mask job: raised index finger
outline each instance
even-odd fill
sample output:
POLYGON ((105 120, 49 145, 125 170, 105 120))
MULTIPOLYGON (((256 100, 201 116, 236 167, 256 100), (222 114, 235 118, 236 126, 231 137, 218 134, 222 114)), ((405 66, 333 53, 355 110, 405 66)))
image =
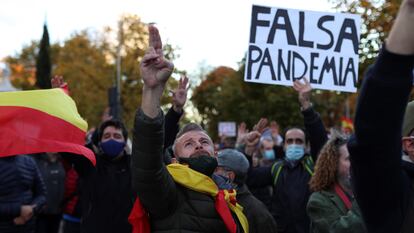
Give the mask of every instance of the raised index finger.
POLYGON ((154 48, 157 51, 161 49, 162 49, 162 42, 159 33, 158 29, 152 24, 151 24, 147 27, 149 27, 149 46, 154 48))

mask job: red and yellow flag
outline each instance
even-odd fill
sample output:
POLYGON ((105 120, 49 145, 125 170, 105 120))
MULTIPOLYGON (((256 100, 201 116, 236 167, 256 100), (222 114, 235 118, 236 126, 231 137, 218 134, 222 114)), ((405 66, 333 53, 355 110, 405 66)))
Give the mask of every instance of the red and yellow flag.
POLYGON ((343 129, 347 129, 351 131, 352 132, 354 131, 354 127, 352 119, 346 117, 342 117, 341 120, 341 125, 343 129))
POLYGON ((62 89, 57 88, 53 89, 15 92, 0 92, 0 157, 22 154, 30 154, 44 152, 68 152, 83 155, 95 165, 95 157, 92 151, 84 146, 87 127, 87 122, 83 120, 77 111, 76 104, 62 89))

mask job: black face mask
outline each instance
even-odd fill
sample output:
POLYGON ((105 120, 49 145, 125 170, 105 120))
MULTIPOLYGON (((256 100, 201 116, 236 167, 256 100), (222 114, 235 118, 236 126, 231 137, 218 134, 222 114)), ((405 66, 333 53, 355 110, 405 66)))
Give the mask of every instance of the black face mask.
POLYGON ((188 164, 190 168, 207 176, 211 177, 218 165, 216 158, 206 155, 199 155, 201 156, 190 158, 179 158, 179 162, 182 164, 188 164))

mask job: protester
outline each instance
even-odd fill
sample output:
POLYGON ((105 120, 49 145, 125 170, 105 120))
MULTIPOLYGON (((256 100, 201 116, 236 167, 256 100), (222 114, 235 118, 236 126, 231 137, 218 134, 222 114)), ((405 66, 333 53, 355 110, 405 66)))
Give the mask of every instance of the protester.
POLYGON ((364 218, 369 233, 404 233, 413 232, 414 226, 414 170, 401 165, 402 143, 407 154, 412 150, 411 134, 412 128, 404 130, 405 134, 401 131, 404 112, 413 83, 414 49, 414 0, 404 0, 401 4, 400 10, 390 33, 375 63, 366 74, 360 92, 354 124, 355 128, 355 136, 351 138, 348 147, 350 154, 354 188, 354 192, 364 218))
POLYGON ((311 232, 316 233, 338 233, 342 232, 365 233, 366 229, 357 204, 354 198, 351 183, 349 153, 346 145, 347 141, 345 137, 336 132, 323 147, 316 163, 314 175, 310 181, 310 187, 313 192, 309 200, 307 207, 307 211, 311 221, 311 232))
POLYGON ((0 233, 33 233, 35 229, 35 217, 43 207, 46 201, 46 190, 40 173, 35 162, 31 157, 24 155, 15 155, 17 156, 0 157, 0 233))
POLYGON ((172 146, 176 138, 176 136, 179 131, 179 123, 184 114, 183 108, 186 102, 187 98, 187 94, 189 87, 189 80, 187 76, 182 76, 179 81, 177 89, 171 92, 173 96, 172 101, 172 107, 170 108, 165 116, 165 121, 164 130, 165 134, 164 141, 164 162, 169 165, 173 156, 172 146))
POLYGON ((275 143, 272 137, 264 137, 262 136, 259 143, 259 149, 261 157, 260 166, 272 166, 275 161, 276 157, 276 153, 274 147, 275 147, 275 143))
MULTIPOLYGON (((326 132, 320 117, 314 110, 310 101, 311 87, 308 81, 305 78, 303 83, 296 81, 293 86, 299 95, 299 99, 306 129, 309 135, 310 147, 310 154, 306 153, 305 149, 306 141, 305 132, 299 128, 291 128, 286 131, 284 144, 285 156, 282 160, 276 162, 270 167, 263 167, 253 168, 249 170, 247 182, 248 187, 252 189, 269 185, 273 185, 273 191, 270 211, 277 222, 278 232, 287 233, 309 233, 310 222, 306 212, 306 206, 311 193, 308 186, 308 183, 313 173, 313 161, 316 161, 320 149, 327 140, 326 132)), ((258 129, 249 133, 246 146, 245 151, 249 158, 256 147, 259 141, 263 127, 263 119, 258 124, 258 129)))
MULTIPOLYGON (((265 167, 270 168, 274 164, 276 151, 273 138, 269 135, 265 136, 262 135, 259 142, 259 147, 255 154, 254 152, 252 158, 252 167, 254 168, 261 167, 265 167)), ((272 199, 273 189, 272 184, 266 186, 254 187, 249 188, 253 195, 263 203, 264 203, 266 207, 270 210, 272 203, 272 199)))
POLYGON ((76 170, 80 177, 80 197, 82 214, 81 225, 81 232, 131 232, 131 228, 127 221, 128 216, 134 200, 134 196, 131 187, 130 162, 130 156, 125 151, 127 131, 123 124, 117 120, 109 120, 101 124, 98 130, 99 146, 99 152, 96 156, 96 167, 82 157, 75 155, 65 154, 65 158, 74 164, 76 170))
POLYGON ((137 192, 139 199, 136 203, 130 217, 130 221, 136 226, 149 225, 151 232, 173 231, 212 232, 248 232, 247 221, 240 208, 232 202, 227 203, 223 196, 233 194, 223 190, 219 191, 217 186, 210 178, 217 166, 217 161, 214 157, 214 149, 212 140, 201 127, 195 124, 190 124, 182 128, 178 134, 173 147, 175 159, 180 162, 166 166, 163 162, 164 120, 163 113, 160 108, 160 101, 165 85, 173 70, 173 64, 164 58, 160 36, 156 27, 149 25, 149 47, 141 63, 141 74, 144 82, 141 107, 137 112, 134 129, 132 164, 132 178, 134 187, 137 192), (142 217, 145 210, 149 215, 149 220, 142 217), (231 216, 230 209, 237 215, 236 220, 231 216), (187 164, 187 167, 180 164, 187 164), (232 205, 233 209, 227 206, 232 205))
POLYGON ((45 207, 41 210, 36 222, 36 233, 56 233, 58 232, 62 216, 62 208, 61 204, 63 200, 64 190, 65 175, 65 171, 63 166, 60 160, 60 156, 56 153, 43 153, 34 157, 43 179, 46 187, 46 203, 45 207))
POLYGON ((245 184, 246 179, 249 166, 249 162, 241 152, 233 149, 224 149, 218 153, 217 159, 218 165, 215 174, 220 176, 227 180, 231 190, 233 187, 237 192, 237 201, 243 206, 243 210, 249 222, 249 233, 268 233, 277 232, 277 228, 276 223, 272 216, 264 204, 254 197, 245 184))

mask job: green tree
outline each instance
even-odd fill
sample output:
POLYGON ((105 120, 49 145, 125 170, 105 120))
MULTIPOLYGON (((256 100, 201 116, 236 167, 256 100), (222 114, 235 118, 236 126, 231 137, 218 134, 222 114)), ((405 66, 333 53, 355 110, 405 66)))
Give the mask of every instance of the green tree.
POLYGON ((51 65, 50 51, 49 36, 48 31, 46 23, 43 27, 43 33, 42 38, 40 42, 40 47, 38 55, 36 61, 36 86, 42 89, 46 89, 51 88, 51 69, 52 63, 51 65))

